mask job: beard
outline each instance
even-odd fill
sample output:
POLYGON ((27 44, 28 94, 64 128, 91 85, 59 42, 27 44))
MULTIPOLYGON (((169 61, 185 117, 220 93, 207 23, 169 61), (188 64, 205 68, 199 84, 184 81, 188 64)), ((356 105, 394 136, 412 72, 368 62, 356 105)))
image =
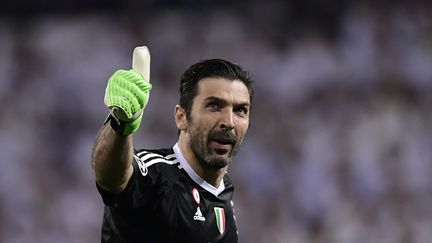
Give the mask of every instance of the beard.
POLYGON ((190 141, 189 141, 191 149, 198 161, 203 167, 207 168, 220 169, 225 167, 230 164, 233 158, 238 152, 243 139, 243 137, 238 137, 234 134, 228 129, 224 129, 212 131, 206 136, 203 128, 198 126, 195 130, 190 130, 190 141), (214 149, 209 145, 214 141, 221 142, 225 144, 229 144, 231 148, 227 151, 223 151, 214 149))

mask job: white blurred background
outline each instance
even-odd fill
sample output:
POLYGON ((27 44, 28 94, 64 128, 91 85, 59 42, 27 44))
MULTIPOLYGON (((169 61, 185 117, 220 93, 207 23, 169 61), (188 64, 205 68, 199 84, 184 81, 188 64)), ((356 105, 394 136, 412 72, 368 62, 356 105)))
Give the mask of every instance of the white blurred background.
POLYGON ((107 113, 102 100, 107 79, 117 68, 130 68, 132 48, 141 45, 149 46, 152 56, 151 79, 154 86, 141 128, 135 137, 136 148, 155 148, 172 146, 177 140, 173 111, 178 99, 179 78, 187 67, 200 60, 210 58, 223 58, 237 63, 249 70, 256 80, 250 129, 239 155, 228 170, 236 186, 235 203, 241 243, 251 242, 266 243, 430 243, 432 237, 432 4, 428 1, 327 1, 310 0, 300 1, 223 1, 171 0, 140 2, 136 0, 120 1, 76 1, 69 3, 30 0, 25 2, 6 0, 0 14, 0 155, 0 243, 99 242, 103 205, 91 174, 90 157, 93 140, 107 113))

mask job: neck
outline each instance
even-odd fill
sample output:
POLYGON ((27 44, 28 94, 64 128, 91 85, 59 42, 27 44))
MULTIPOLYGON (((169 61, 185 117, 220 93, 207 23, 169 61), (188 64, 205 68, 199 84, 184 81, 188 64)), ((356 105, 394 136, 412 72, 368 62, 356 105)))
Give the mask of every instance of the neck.
POLYGON ((227 167, 226 167, 219 169, 203 166, 198 160, 195 156, 192 150, 189 145, 185 139, 181 139, 179 138, 178 142, 179 148, 187 162, 195 172, 198 175, 204 180, 210 184, 217 188, 219 187, 222 179, 223 178, 226 171, 227 167))

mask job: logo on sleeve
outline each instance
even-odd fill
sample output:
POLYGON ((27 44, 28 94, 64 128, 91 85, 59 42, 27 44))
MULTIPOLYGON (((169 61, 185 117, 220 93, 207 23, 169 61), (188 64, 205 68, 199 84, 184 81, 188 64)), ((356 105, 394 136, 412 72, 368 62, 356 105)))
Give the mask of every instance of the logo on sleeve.
POLYGON ((221 234, 223 234, 225 231, 226 224, 224 208, 218 207, 214 207, 214 208, 216 219, 217 226, 220 233, 221 234))
POLYGON ((148 169, 146 165, 138 156, 134 155, 133 155, 135 160, 137 163, 139 167, 140 173, 141 171, 142 176, 146 176, 148 173, 148 169))

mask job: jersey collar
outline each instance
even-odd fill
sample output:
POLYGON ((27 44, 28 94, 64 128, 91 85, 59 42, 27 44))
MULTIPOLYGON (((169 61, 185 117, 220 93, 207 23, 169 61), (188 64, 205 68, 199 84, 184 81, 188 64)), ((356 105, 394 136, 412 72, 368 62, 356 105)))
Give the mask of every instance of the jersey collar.
POLYGON ((173 147, 174 152, 181 165, 185 170, 191 179, 204 189, 217 197, 225 188, 223 177, 218 188, 215 187, 200 177, 192 168, 186 160, 183 155, 178 145, 178 143, 176 143, 173 147))

